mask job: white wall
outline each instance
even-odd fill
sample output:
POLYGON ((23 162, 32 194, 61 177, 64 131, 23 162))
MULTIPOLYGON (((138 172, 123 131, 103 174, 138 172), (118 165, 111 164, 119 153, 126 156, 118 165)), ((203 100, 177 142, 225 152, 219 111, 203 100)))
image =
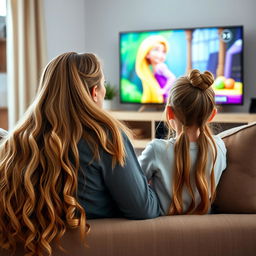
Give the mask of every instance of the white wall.
POLYGON ((72 51, 79 52, 83 52, 86 50, 85 45, 86 36, 85 25, 85 0, 44 0, 45 26, 47 43, 48 55, 48 61, 60 54, 66 52, 72 51))
MULTIPOLYGON (((243 106, 227 106, 223 107, 223 111, 248 112, 251 97, 256 97, 256 77, 255 79, 256 65, 256 0, 157 0, 81 0, 45 0, 47 23, 48 47, 50 58, 64 51, 75 49, 77 51, 95 52, 103 61, 105 76, 107 80, 118 85, 119 77, 118 32, 123 31, 153 29, 178 28, 204 26, 244 25, 245 48, 244 61, 245 102, 243 106)), ((127 104, 121 108, 128 108, 127 104)))

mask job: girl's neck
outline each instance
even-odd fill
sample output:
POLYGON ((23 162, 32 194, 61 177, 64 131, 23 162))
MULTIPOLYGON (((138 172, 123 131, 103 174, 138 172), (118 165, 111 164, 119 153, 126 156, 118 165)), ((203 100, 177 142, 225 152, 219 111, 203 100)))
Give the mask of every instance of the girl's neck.
MULTIPOLYGON (((200 134, 200 131, 198 127, 192 126, 191 127, 187 127, 186 130, 187 135, 188 135, 190 143, 191 142, 196 142, 200 134)), ((181 129, 183 128, 179 127, 181 128, 177 130, 177 135, 179 135, 182 131, 181 129)))

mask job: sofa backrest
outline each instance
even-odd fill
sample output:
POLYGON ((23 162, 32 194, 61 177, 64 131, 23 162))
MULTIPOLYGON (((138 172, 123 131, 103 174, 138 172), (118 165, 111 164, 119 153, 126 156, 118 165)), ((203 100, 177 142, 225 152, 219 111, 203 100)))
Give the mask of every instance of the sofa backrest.
POLYGON ((227 167, 222 176, 217 188, 216 198, 213 207, 213 212, 220 213, 256 213, 256 122, 250 124, 227 130, 219 134, 224 141, 227 148, 227 167))

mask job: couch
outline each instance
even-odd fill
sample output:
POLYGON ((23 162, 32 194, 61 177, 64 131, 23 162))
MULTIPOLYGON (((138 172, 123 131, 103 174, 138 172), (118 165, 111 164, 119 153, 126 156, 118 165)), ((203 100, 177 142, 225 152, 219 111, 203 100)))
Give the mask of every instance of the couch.
MULTIPOLYGON (((221 133, 223 139, 227 148, 228 165, 217 188, 216 200, 213 205, 214 214, 205 215, 181 216, 166 216, 148 220, 106 219, 90 220, 91 231, 87 238, 87 248, 80 243, 79 232, 75 230, 71 230, 65 234, 62 240, 62 245, 66 250, 66 254, 55 247, 53 255, 58 256, 70 255, 75 256, 140 256, 144 255, 151 256, 250 256, 256 256, 256 123, 250 124, 230 129, 221 133)), ((22 248, 18 248, 16 255, 18 256, 23 255, 22 248)), ((1 256, 11 255, 5 252, 0 251, 1 256)))

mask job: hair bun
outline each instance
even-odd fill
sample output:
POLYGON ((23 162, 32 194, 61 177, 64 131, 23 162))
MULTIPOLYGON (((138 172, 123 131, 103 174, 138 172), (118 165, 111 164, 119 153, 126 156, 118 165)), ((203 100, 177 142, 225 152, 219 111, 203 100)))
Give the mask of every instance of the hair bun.
POLYGON ((195 87, 200 88, 198 89, 204 90, 208 89, 213 83, 214 81, 214 77, 212 73, 208 71, 206 71, 203 73, 196 69, 194 69, 189 73, 188 78, 189 82, 195 87))

